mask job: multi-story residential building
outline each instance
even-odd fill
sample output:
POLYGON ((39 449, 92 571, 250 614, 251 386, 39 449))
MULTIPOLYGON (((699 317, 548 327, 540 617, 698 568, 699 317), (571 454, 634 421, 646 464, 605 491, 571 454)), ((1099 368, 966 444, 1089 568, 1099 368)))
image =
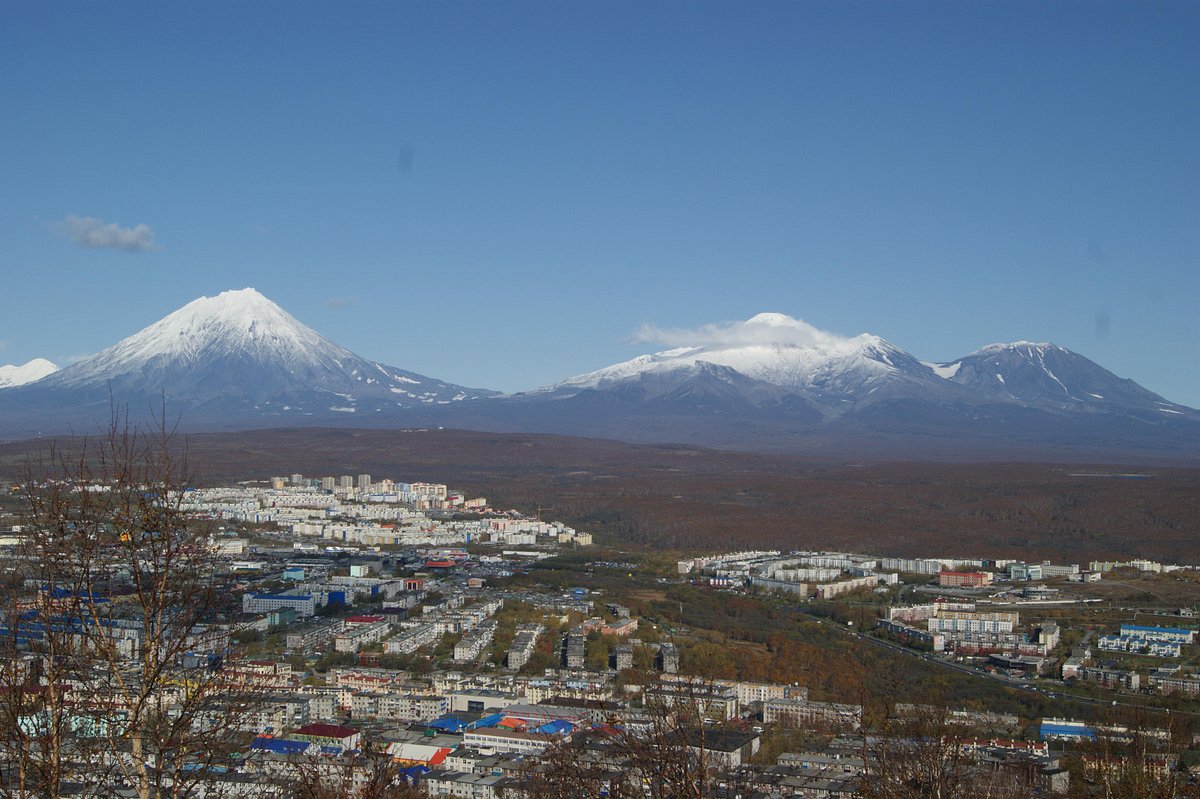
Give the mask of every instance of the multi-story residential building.
POLYGON ((1176 642, 1163 641, 1128 635, 1107 635, 1097 638, 1097 645, 1099 649, 1107 651, 1129 652, 1137 654, 1144 654, 1157 657, 1176 658, 1181 657, 1181 645, 1176 642))
POLYGON ((673 643, 668 643, 660 644, 656 665, 663 672, 667 674, 674 674, 678 672, 680 659, 677 646, 673 643))
POLYGON ((315 615, 316 605, 315 598, 309 594, 248 594, 243 595, 243 612, 250 614, 260 614, 284 608, 294 609, 297 615, 302 618, 307 618, 315 615))
POLYGON ((594 676, 592 677, 545 677, 530 679, 518 690, 523 690, 527 702, 538 703, 552 700, 573 699, 589 701, 606 701, 613 698, 615 694, 614 687, 611 681, 594 676))
POLYGON ((610 623, 606 623, 600 628, 601 634, 623 637, 630 635, 638 629, 638 620, 634 618, 622 618, 610 623))
POLYGON ((467 662, 476 660, 491 643, 494 637, 498 624, 492 620, 487 620, 480 623, 470 631, 455 645, 453 657, 455 661, 467 662))
POLYGON ((519 670, 526 664, 534 653, 537 641, 545 630, 544 626, 540 624, 523 624, 517 626, 513 640, 507 655, 507 665, 510 669, 519 670))
POLYGON ((904 641, 914 642, 930 648, 934 651, 944 651, 946 643, 946 634, 938 632, 932 632, 912 626, 903 622, 886 619, 882 619, 877 623, 880 629, 904 641))
POLYGON ((491 773, 476 773, 448 770, 446 771, 434 771, 425 776, 421 782, 425 793, 432 797, 450 796, 459 799, 500 799, 514 782, 512 778, 491 773))
POLYGON ((377 716, 382 719, 409 721, 431 721, 445 715, 449 710, 449 702, 445 697, 426 695, 389 693, 379 697, 377 704, 377 716))
POLYGON ((328 679, 330 683, 336 686, 371 692, 384 693, 394 690, 403 673, 392 670, 360 667, 336 667, 330 670, 328 679))
POLYGON ((1191 644, 1195 642, 1196 630, 1181 628, 1170 628, 1129 624, 1121 624, 1120 635, 1140 638, 1149 641, 1156 641, 1183 644, 1191 644))
POLYGON ((805 699, 771 699, 764 703, 763 716, 764 722, 770 723, 789 722, 796 725, 825 725, 858 728, 862 720, 862 707, 857 705, 816 702, 810 702, 805 699))
POLYGON ((941 611, 934 617, 927 620, 928 632, 945 634, 947 642, 998 643, 1009 643, 1016 640, 1016 628, 1019 622, 1019 614, 1006 612, 996 613, 988 613, 953 611, 941 611))
POLYGON ((1059 625, 1053 621, 1047 621, 1042 624, 1037 633, 1037 642, 1042 645, 1046 654, 1058 645, 1061 637, 1061 631, 1059 625))
POLYGON ((829 583, 815 585, 813 589, 816 596, 823 599, 829 599, 842 594, 876 586, 882 583, 896 583, 898 576, 894 574, 876 574, 829 583))
POLYGON ((942 571, 951 570, 957 565, 956 561, 940 559, 916 559, 894 558, 883 558, 880 562, 880 568, 887 571, 928 575, 935 575, 942 571))
POLYGON ((643 693, 644 699, 648 706, 655 705, 666 708, 686 707, 694 709, 701 717, 723 722, 736 717, 739 711, 738 692, 733 687, 687 679, 678 681, 666 681, 646 688, 643 693))
POLYGON ((443 634, 438 625, 425 623, 411 626, 403 630, 385 642, 385 652, 393 654, 411 654, 421 647, 436 644, 443 634))
POLYGON ((1140 686, 1140 675, 1136 672, 1096 667, 1083 667, 1078 670, 1077 678, 1084 681, 1097 683, 1106 688, 1123 688, 1129 690, 1137 690, 1140 686))
POLYGON ((938 574, 940 587, 966 587, 971 588, 989 586, 992 582, 993 576, 991 572, 975 571, 971 572, 943 571, 938 574))
POLYGON ((566 667, 572 669, 580 669, 584 667, 586 654, 586 636, 583 632, 572 631, 565 636, 563 648, 563 662, 566 667))
POLYGON ((389 621, 385 620, 364 624, 349 626, 335 637, 335 650, 339 652, 356 652, 368 645, 382 640, 390 634, 392 627, 389 621))
POLYGON ((324 646, 344 629, 344 623, 339 620, 320 624, 302 629, 291 630, 287 631, 286 645, 289 650, 298 651, 310 650, 324 646))
POLYGON ((1200 680, 1195 675, 1163 674, 1151 673, 1148 680, 1148 684, 1160 692, 1166 694, 1177 693, 1192 696, 1200 695, 1200 680))

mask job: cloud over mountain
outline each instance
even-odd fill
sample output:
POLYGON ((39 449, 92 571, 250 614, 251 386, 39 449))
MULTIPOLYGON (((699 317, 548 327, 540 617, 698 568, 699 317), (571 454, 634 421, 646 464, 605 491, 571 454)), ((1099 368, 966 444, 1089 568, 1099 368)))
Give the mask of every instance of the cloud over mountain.
POLYGON ((827 348, 848 344, 850 338, 820 329, 804 321, 779 313, 760 313, 750 319, 707 324, 695 329, 669 328, 665 329, 646 323, 632 335, 633 341, 675 347, 732 347, 782 345, 827 348))

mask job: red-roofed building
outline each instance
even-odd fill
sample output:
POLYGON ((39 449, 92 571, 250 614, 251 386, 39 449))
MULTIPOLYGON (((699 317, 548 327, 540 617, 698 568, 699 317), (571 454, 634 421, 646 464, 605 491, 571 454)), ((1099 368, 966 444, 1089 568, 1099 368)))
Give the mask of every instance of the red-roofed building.
POLYGON ((304 726, 291 732, 286 737, 291 740, 307 741, 321 745, 339 746, 345 749, 358 749, 361 741, 361 736, 360 732, 352 728, 332 724, 317 723, 304 726))

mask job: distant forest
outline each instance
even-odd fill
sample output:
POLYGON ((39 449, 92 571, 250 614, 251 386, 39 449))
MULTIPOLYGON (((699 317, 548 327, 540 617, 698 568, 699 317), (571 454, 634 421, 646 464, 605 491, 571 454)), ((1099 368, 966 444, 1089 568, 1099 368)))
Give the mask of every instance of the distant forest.
MULTIPOLYGON (((860 464, 668 446, 638 446, 603 440, 544 435, 478 433, 457 431, 291 429, 188 436, 186 442, 198 480, 212 483, 298 473, 313 476, 369 473, 376 477, 443 482, 487 498, 496 506, 538 513, 595 532, 608 544, 676 550, 727 550, 740 548, 845 549, 887 555, 1042 559, 1085 564, 1088 560, 1145 557, 1169 562, 1200 563, 1200 470, 1190 469, 1057 464, 864 462, 860 464)), ((0 446, 0 479, 17 479, 35 441, 0 446)))

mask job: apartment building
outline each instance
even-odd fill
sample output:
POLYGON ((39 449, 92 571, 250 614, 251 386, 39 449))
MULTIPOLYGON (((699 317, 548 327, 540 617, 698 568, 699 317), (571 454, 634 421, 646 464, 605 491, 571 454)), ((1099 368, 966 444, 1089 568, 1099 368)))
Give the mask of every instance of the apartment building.
POLYGON ((545 630, 544 626, 540 624, 523 624, 517 626, 513 640, 507 655, 507 665, 510 669, 519 670, 527 663, 534 653, 537 641, 545 630))

